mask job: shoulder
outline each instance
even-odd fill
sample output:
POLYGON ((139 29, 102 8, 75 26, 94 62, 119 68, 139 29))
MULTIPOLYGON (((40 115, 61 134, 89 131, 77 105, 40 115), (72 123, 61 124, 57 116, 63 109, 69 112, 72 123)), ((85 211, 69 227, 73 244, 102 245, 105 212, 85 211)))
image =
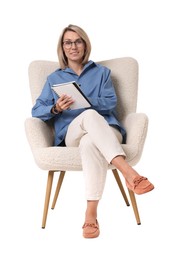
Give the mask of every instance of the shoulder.
POLYGON ((91 63, 92 65, 93 66, 98 70, 102 71, 103 73, 110 74, 111 70, 107 67, 103 65, 102 64, 101 62, 97 62, 89 61, 90 65, 91 63))
POLYGON ((63 71, 59 68, 57 69, 48 75, 48 79, 53 79, 58 77, 62 72, 63 71))

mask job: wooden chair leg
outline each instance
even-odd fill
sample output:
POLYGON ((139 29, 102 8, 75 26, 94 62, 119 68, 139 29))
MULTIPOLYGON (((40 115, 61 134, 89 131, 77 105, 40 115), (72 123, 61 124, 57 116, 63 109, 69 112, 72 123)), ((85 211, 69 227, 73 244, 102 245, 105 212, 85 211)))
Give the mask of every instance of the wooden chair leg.
POLYGON ((129 194, 133 209, 137 223, 139 226, 141 223, 140 218, 137 205, 135 196, 134 192, 129 189, 128 190, 129 194))
POLYGON ((129 202, 124 189, 120 178, 117 170, 115 169, 112 170, 112 171, 116 180, 117 183, 122 194, 124 199, 127 206, 130 206, 129 202))
POLYGON ((61 171, 59 177, 55 193, 52 204, 51 209, 54 209, 55 207, 56 202, 58 197, 61 186, 65 175, 65 171, 61 171))
POLYGON ((42 224, 42 228, 45 228, 46 224, 47 215, 48 211, 49 204, 51 192, 53 179, 54 175, 54 171, 49 171, 48 174, 47 182, 46 193, 44 207, 43 215, 42 224))
MULTIPOLYGON (((136 200, 134 192, 128 189, 129 194, 131 202, 135 216, 138 226, 139 225, 141 224, 140 218, 139 214, 136 200)), ((117 170, 115 169, 112 170, 112 171, 119 187, 125 201, 127 206, 131 206, 130 205, 125 192, 121 181, 117 170)))

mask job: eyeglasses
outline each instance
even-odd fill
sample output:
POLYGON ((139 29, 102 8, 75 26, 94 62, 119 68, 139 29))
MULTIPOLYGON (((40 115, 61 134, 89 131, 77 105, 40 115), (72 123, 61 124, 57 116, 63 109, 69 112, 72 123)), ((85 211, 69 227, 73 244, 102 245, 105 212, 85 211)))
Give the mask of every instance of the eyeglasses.
POLYGON ((83 45, 83 40, 82 39, 78 39, 73 42, 69 40, 64 41, 63 44, 65 48, 66 49, 70 49, 72 46, 72 44, 75 44, 76 47, 82 47, 83 45))

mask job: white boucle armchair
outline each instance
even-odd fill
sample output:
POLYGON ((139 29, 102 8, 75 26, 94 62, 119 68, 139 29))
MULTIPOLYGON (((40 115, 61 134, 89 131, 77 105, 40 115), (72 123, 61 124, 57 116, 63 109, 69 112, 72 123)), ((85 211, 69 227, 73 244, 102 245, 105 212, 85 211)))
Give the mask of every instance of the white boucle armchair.
MULTIPOLYGON (((111 76, 115 87, 118 100, 117 110, 118 112, 119 120, 123 122, 127 132, 127 139, 126 144, 121 144, 127 156, 126 159, 131 166, 135 166, 139 161, 141 157, 147 133, 148 125, 148 117, 143 113, 136 113, 138 86, 138 63, 134 58, 128 57, 123 57, 97 62, 111 69, 111 76)), ((25 132, 34 158, 37 165, 43 170, 48 171, 48 176, 43 215, 42 224, 42 228, 45 228, 51 192, 53 179, 55 172, 60 172, 59 178, 52 205, 52 209, 54 209, 56 202, 62 183, 66 171, 82 171, 82 166, 78 147, 53 147, 54 132, 51 123, 47 123, 37 118, 30 117, 25 120, 25 132)), ((42 89, 46 80, 47 76, 59 67, 58 62, 41 60, 30 62, 29 69, 29 82, 32 99, 32 103, 34 104, 42 89)), ((108 169, 111 169, 113 173, 124 199, 127 206, 130 206, 118 172, 114 167, 108 164, 108 169)), ((141 224, 134 193, 128 189, 130 198, 133 208, 137 224, 141 224)))

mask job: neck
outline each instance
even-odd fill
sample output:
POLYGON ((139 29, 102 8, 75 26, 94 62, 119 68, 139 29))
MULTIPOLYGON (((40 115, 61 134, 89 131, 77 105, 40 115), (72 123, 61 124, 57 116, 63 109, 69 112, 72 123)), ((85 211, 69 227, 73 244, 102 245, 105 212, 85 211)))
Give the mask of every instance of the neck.
POLYGON ((83 65, 79 63, 69 62, 68 67, 72 69, 73 71, 79 75, 80 75, 83 69, 83 65))

